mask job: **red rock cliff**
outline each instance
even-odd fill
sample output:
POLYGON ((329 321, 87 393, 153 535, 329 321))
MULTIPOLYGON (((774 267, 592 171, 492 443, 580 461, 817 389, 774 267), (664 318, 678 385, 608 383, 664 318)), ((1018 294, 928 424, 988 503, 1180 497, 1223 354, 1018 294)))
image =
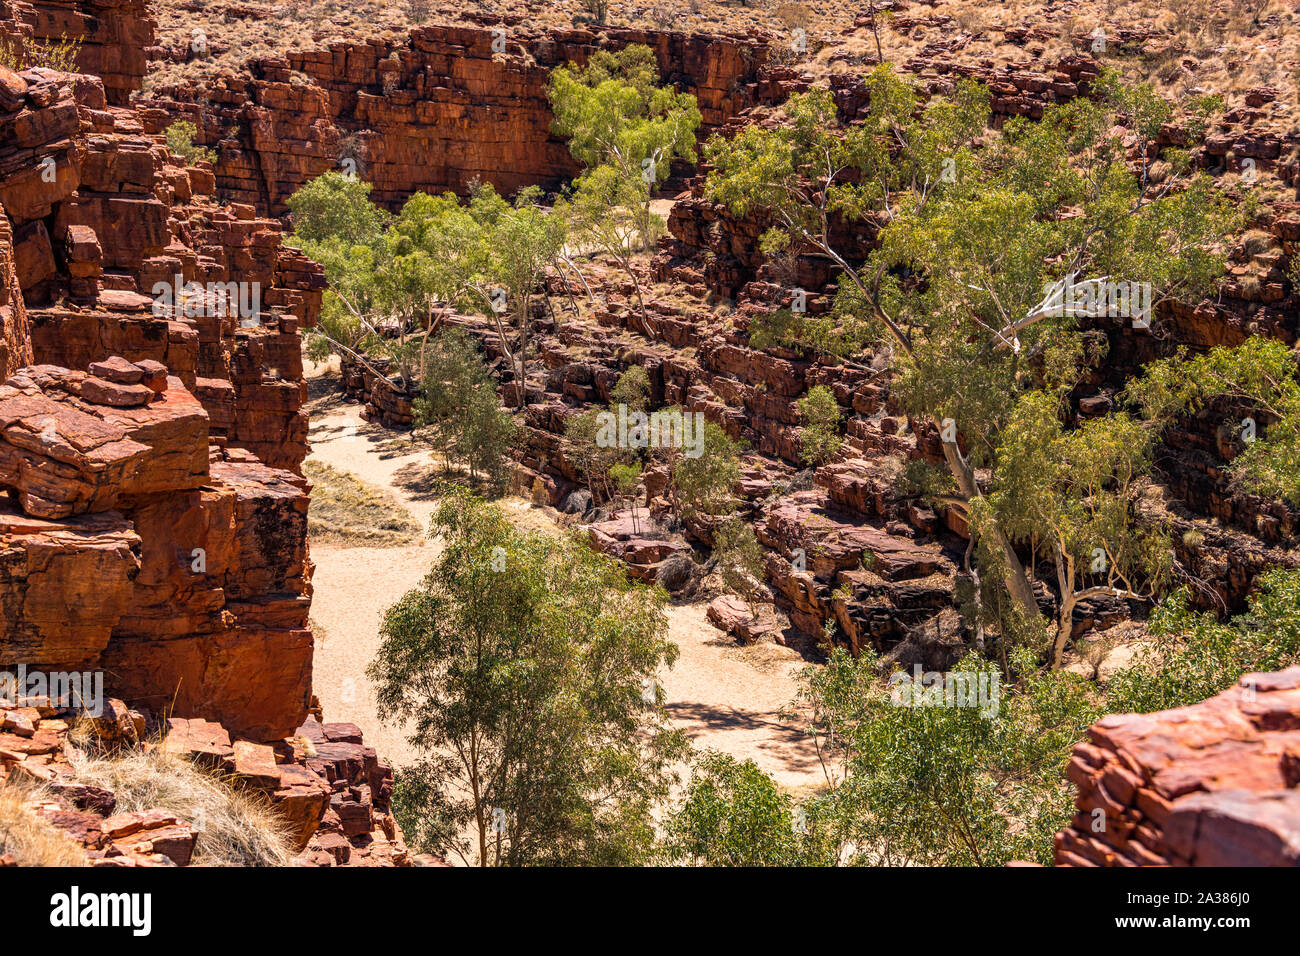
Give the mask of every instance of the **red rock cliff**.
POLYGON ((396 206, 416 191, 463 191, 477 178, 509 193, 536 182, 552 187, 579 171, 563 141, 553 135, 545 87, 551 69, 568 61, 582 62, 596 48, 645 43, 656 51, 664 77, 697 96, 706 128, 711 129, 755 101, 767 49, 751 40, 610 28, 597 33, 579 28, 532 34, 512 27, 501 35, 488 28, 432 26, 414 29, 405 42, 379 40, 347 42, 250 61, 240 75, 222 76, 209 85, 157 90, 144 113, 149 128, 157 131, 182 114, 202 127, 202 141, 218 150, 216 177, 221 194, 277 215, 285 211, 284 201, 302 184, 350 159, 373 188, 376 201, 396 206))
MULTIPOLYGON (((312 636, 307 626, 311 570, 306 541, 307 483, 296 473, 307 450, 299 327, 316 320, 324 281, 318 266, 283 246, 278 222, 259 218, 251 207, 216 203, 211 169, 186 166, 164 147, 96 76, 59 74, 40 68, 0 74, 0 455, 0 598, 0 665, 103 669, 109 692, 156 712, 215 720, 253 741, 283 738, 302 724, 310 701, 312 636), (220 305, 216 297, 226 288, 257 305, 245 313, 220 305), (169 301, 157 289, 190 286, 169 301)), ((119 30, 90 34, 129 38, 130 6, 34 4, 80 12, 89 31, 96 12, 111 12, 119 30)), ((32 27, 27 21, 0 20, 10 34, 32 27)))
POLYGON ((77 68, 83 73, 96 75, 102 79, 108 101, 115 105, 126 105, 132 93, 139 89, 147 68, 146 49, 154 44, 155 24, 148 14, 146 0, 4 0, 0 5, 0 20, 9 20, 15 24, 13 31, 43 42, 57 43, 66 39, 78 42, 77 68))

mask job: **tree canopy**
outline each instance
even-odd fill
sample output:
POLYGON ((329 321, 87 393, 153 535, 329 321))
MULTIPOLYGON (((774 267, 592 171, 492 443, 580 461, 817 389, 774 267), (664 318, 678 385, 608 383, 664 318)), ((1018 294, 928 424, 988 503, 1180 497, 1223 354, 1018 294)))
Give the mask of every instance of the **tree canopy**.
POLYGON ((647 861, 655 846, 652 813, 666 797, 685 746, 680 733, 667 729, 661 709, 660 671, 677 660, 677 646, 666 639, 665 592, 630 582, 622 568, 575 538, 520 532, 496 506, 449 487, 434 517, 431 529, 446 545, 426 580, 386 611, 381 627, 382 645, 368 672, 376 684, 380 718, 405 722, 420 762, 399 772, 395 805, 408 840, 421 849, 456 855, 480 865, 573 864, 637 864, 647 861))

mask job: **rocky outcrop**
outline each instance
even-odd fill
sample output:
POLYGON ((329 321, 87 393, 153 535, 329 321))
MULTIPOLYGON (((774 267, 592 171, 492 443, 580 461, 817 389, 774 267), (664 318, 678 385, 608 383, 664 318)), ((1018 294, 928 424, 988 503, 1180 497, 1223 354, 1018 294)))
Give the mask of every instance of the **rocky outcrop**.
POLYGON ((0 378, 5 378, 20 366, 28 364, 32 361, 30 336, 27 323, 26 309, 18 279, 14 254, 12 229, 1 205, 0 208, 0 378))
POLYGON ((1055 863, 1068 866, 1300 866, 1300 669, 1295 667, 1277 673, 1245 675, 1236 686, 1199 704, 1151 714, 1108 716, 1089 729, 1088 741, 1077 745, 1066 773, 1078 788, 1075 816, 1070 827, 1057 834, 1055 863))
POLYGON ((141 128, 134 112, 108 107, 100 80, 35 69, 13 75, 14 109, 0 113, 6 144, 0 147, 0 200, 12 223, 12 258, 25 301, 33 361, 78 369, 112 355, 164 363, 209 410, 217 444, 250 450, 271 466, 297 468, 307 451, 299 328, 315 323, 325 282, 320 267, 283 244, 279 222, 257 217, 251 206, 215 202, 211 170, 187 166, 141 128))
POLYGON ((0 663, 48 668, 102 669, 111 692, 159 710, 170 703, 178 716, 208 716, 256 740, 286 736, 307 714, 313 637, 307 627, 311 576, 306 547, 307 484, 294 473, 265 467, 249 454, 209 447, 208 414, 176 376, 150 386, 122 382, 158 369, 118 358, 91 368, 117 380, 50 366, 24 367, 0 388, 0 486, 15 497, 0 510, 0 663))
POLYGON ((652 583, 658 580, 660 571, 668 560, 677 555, 689 555, 692 549, 681 537, 668 534, 655 523, 644 510, 635 514, 630 510, 612 514, 609 519, 588 525, 586 529, 591 547, 627 564, 629 574, 636 579, 652 583))
POLYGON ((82 847, 90 866, 185 866, 193 863, 204 820, 187 818, 166 807, 124 811, 114 790, 81 782, 76 767, 79 750, 93 749, 111 759, 123 759, 141 751, 160 751, 171 759, 191 761, 197 768, 220 776, 227 786, 264 798, 278 819, 296 866, 400 866, 436 862, 429 858, 412 859, 391 811, 392 768, 363 743, 360 730, 352 724, 322 724, 310 717, 288 737, 267 744, 232 736, 220 722, 170 717, 160 722, 114 698, 103 701, 92 718, 47 696, 13 699, 0 698, 0 786, 8 779, 36 786, 31 807, 38 817, 63 831, 82 847))
POLYGON ((148 130, 157 131, 177 117, 188 117, 202 129, 202 142, 217 149, 216 182, 222 195, 280 216, 286 199, 302 184, 328 170, 355 172, 374 185, 372 198, 392 207, 416 192, 464 191, 477 179, 508 193, 535 183, 553 188, 579 171, 565 143, 550 131, 551 115, 545 91, 550 69, 569 61, 582 63, 593 50, 643 42, 656 51, 664 78, 697 96, 706 128, 712 129, 756 100, 767 47, 751 38, 703 36, 613 28, 531 31, 518 27, 427 26, 413 29, 406 40, 356 40, 249 61, 239 75, 224 75, 205 85, 178 86, 154 91, 144 116, 148 130))
POLYGON ((8 21, 10 35, 22 35, 43 43, 75 42, 79 44, 76 65, 79 71, 101 78, 109 103, 126 106, 132 93, 140 89, 147 69, 147 51, 154 45, 155 25, 145 0, 3 0, 0 4, 0 22, 8 21))
POLYGON ((0 7, 0 26, 11 35, 53 29, 65 14, 84 26, 86 64, 110 75, 67 75, 40 68, 0 74, 0 378, 0 597, 0 666, 101 669, 112 692, 140 707, 219 722, 252 742, 284 738, 303 722, 309 705, 313 640, 308 625, 311 568, 305 537, 309 486, 297 471, 307 450, 300 328, 316 321, 324 283, 320 267, 283 245, 281 226, 245 205, 218 203, 211 168, 187 165, 144 127, 115 91, 139 82, 130 57, 110 52, 146 39, 137 4, 90 2, 0 7))

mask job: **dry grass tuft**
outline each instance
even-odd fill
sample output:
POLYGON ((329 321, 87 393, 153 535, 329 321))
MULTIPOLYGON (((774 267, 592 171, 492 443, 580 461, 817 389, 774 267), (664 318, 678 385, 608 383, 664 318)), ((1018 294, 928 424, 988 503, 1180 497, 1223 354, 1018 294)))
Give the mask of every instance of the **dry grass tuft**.
POLYGON ((212 866, 289 866, 292 858, 285 822, 264 797, 235 788, 229 779, 201 769, 185 759, 166 753, 156 746, 112 755, 77 752, 72 755, 75 782, 106 788, 115 793, 118 813, 159 809, 178 817, 193 826, 197 835, 192 865, 212 866))
POLYGON ((324 463, 308 460, 303 465, 304 474, 314 485, 309 513, 308 528, 312 542, 341 544, 352 547, 397 547, 420 541, 421 526, 392 494, 361 481, 347 472, 341 472, 324 463))
POLYGON ((30 803, 39 797, 39 791, 16 781, 11 777, 0 786, 0 856, 12 855, 20 866, 48 867, 85 866, 87 862, 83 849, 62 830, 38 816, 30 803))

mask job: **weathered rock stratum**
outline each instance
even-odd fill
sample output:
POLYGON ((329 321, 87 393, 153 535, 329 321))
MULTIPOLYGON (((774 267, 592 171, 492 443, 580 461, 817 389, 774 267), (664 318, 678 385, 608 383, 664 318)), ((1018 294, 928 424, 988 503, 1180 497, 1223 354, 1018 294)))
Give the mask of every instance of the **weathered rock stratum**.
POLYGON ((281 820, 288 850, 297 866, 402 866, 433 862, 432 858, 411 858, 391 812, 392 768, 362 742, 361 731, 351 723, 322 723, 310 716, 291 736, 267 744, 231 736, 219 722, 171 717, 152 727, 144 715, 113 698, 103 702, 102 711, 91 718, 43 697, 13 701, 0 698, 0 785, 9 780, 38 789, 31 808, 38 819, 60 829, 81 847, 90 866, 186 866, 192 862, 202 834, 194 823, 164 806, 127 810, 115 789, 85 782, 77 768, 88 753, 105 752, 123 760, 142 753, 191 762, 199 769, 220 776, 226 784, 266 798, 281 820), (80 735, 75 740, 69 731, 75 724, 80 735))
POLYGON ((552 189, 579 171, 565 143, 552 133, 546 86, 550 70, 569 61, 583 63, 593 50, 643 43, 656 51, 663 74, 697 97, 706 129, 711 130, 758 100, 767 47, 749 37, 706 36, 618 29, 557 29, 545 32, 514 27, 483 28, 439 25, 413 29, 406 40, 358 40, 255 59, 238 73, 153 91, 142 116, 148 130, 157 131, 182 115, 201 128, 200 141, 217 149, 216 182, 223 195, 280 216, 290 195, 305 182, 331 169, 355 172, 374 185, 373 199, 395 207, 415 192, 465 191, 476 179, 507 193, 537 183, 552 189))
POLYGON ((1300 669, 1295 667, 1273 674, 1246 674, 1236 686, 1199 704, 1154 714, 1108 716, 1089 728, 1089 740, 1077 746, 1066 773, 1078 788, 1075 819, 1056 839, 1055 863, 1068 866, 1300 866, 1300 669))
MULTIPOLYGON (((281 739, 303 723, 310 699, 312 636, 307 626, 311 570, 306 541, 307 483, 298 472, 307 447, 299 327, 316 321, 324 281, 319 267, 282 245, 280 225, 245 206, 216 202, 212 172, 174 157, 99 76, 34 69, 0 72, 0 450, 0 605, 0 666, 103 669, 110 692, 145 708, 219 721, 250 740, 281 739)), ((80 24, 105 63, 131 64, 150 33, 127 25, 141 12, 127 4, 10 4, 0 26, 11 34, 54 29, 44 9, 58 7, 80 24)))

